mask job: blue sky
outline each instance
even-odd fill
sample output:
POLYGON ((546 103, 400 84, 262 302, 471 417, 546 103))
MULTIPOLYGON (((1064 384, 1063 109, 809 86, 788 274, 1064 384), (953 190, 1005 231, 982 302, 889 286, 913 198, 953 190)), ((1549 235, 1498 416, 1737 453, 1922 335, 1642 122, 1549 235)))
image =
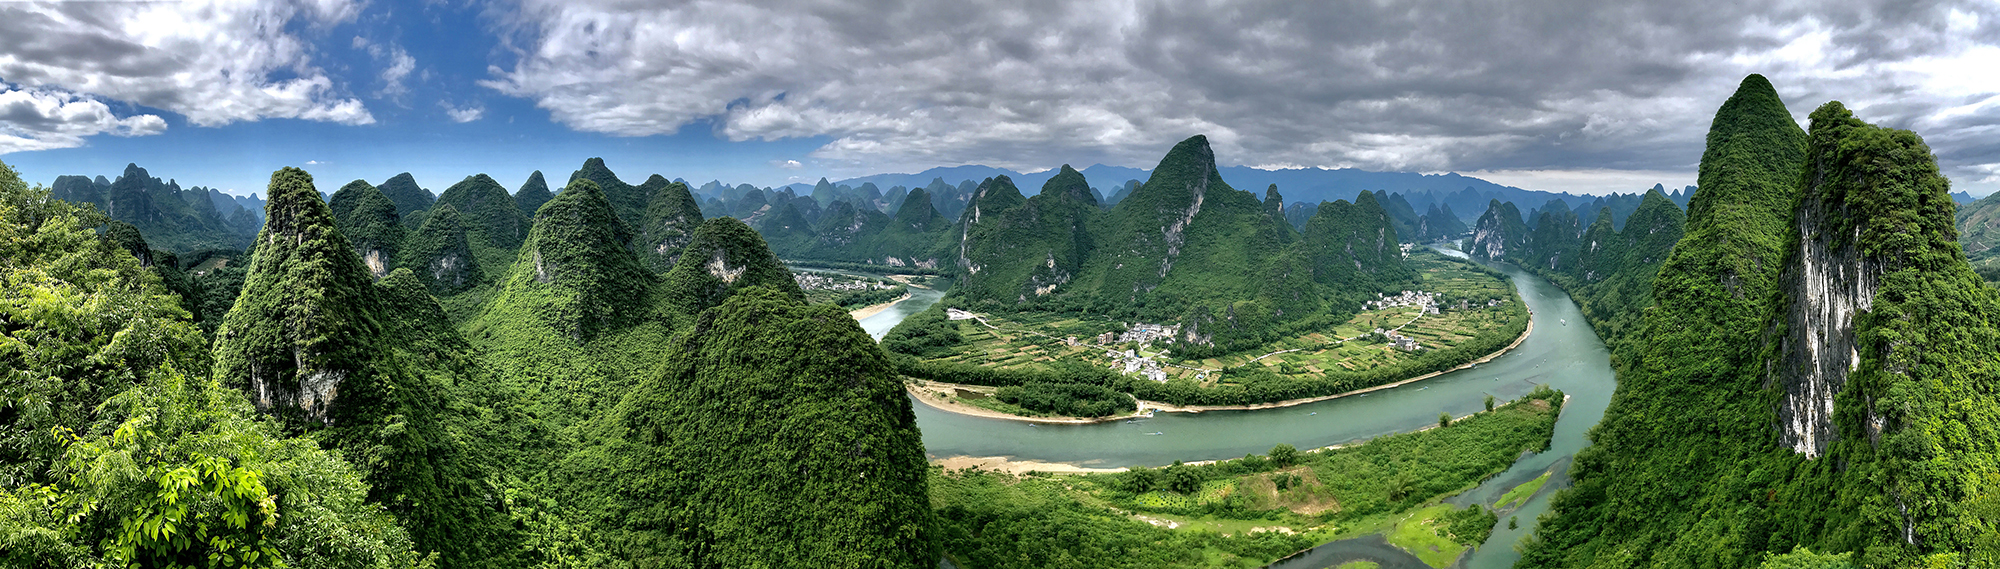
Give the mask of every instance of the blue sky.
POLYGON ((1524 188, 1593 193, 1693 184, 1708 119, 1746 73, 1769 75, 1799 120, 1826 100, 1840 99, 1864 119, 1924 134, 1956 188, 1982 195, 2000 187, 2000 63, 2000 6, 1990 0, 1923 4, 1846 0, 1799 4, 1732 0, 1643 0, 1607 2, 1414 0, 1389 7, 1366 1, 1235 0, 1226 2, 998 0, 944 2, 515 0, 489 3, 328 0, 326 1, 0 3, 0 158, 42 184, 62 174, 114 175, 132 161, 165 178, 243 193, 260 191, 272 169, 303 166, 328 190, 356 177, 377 182, 405 170, 434 191, 481 171, 513 188, 539 168, 555 182, 594 155, 634 183, 649 175, 769 185, 974 163, 1026 171, 1098 163, 1147 168, 1176 140, 1207 133, 1223 164, 1465 173, 1524 188))

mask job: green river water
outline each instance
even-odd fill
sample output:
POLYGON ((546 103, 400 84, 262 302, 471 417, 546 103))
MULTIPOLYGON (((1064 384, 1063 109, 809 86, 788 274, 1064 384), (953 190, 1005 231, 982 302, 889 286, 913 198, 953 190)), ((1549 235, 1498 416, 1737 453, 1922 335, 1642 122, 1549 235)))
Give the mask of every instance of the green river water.
MULTIPOLYGON (((1481 410, 1487 394, 1504 401, 1522 396, 1539 384, 1549 384, 1571 397, 1559 420, 1550 451, 1522 458, 1511 469, 1448 501, 1461 505, 1482 502, 1490 506, 1504 491, 1554 468, 1558 474, 1527 504, 1505 514, 1485 545, 1461 560, 1460 566, 1480 569, 1510 567, 1518 557, 1511 546, 1533 531, 1534 520, 1546 510, 1550 492, 1566 485, 1564 471, 1572 455, 1587 444, 1585 432, 1601 419, 1615 388, 1606 346, 1596 337, 1571 299, 1553 284, 1512 266, 1503 266, 1533 313, 1533 329, 1519 347, 1484 364, 1393 389, 1280 409, 1194 413, 1160 413, 1149 419, 1085 425, 1040 425, 948 413, 918 402, 914 405, 928 455, 934 458, 969 456, 1070 463, 1088 467, 1162 466, 1173 462, 1236 458, 1284 443, 1306 450, 1432 426, 1441 411, 1460 416, 1481 410), (1519 518, 1519 529, 1505 528, 1509 516, 1519 518)), ((1373 560, 1389 568, 1424 568, 1415 558, 1386 545, 1377 537, 1332 542, 1272 566, 1287 569, 1319 569, 1359 559, 1373 560)), ((864 328, 878 339, 903 318, 929 307, 944 295, 939 291, 914 289, 911 298, 861 322, 864 328)))

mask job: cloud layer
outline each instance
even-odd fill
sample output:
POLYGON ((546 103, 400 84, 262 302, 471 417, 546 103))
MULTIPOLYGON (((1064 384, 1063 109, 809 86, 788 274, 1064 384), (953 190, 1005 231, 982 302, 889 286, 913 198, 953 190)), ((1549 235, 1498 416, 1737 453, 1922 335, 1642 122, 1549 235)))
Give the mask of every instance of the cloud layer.
MULTIPOLYGON (((89 105, 99 98, 172 111, 198 126, 218 126, 267 118, 291 118, 367 125, 375 120, 358 100, 342 94, 325 72, 313 64, 308 42, 297 35, 300 30, 352 20, 359 6, 346 0, 317 0, 308 2, 0 3, 0 80, 33 90, 10 96, 56 98, 89 105)), ((36 130, 8 121, 13 139, 1 151, 80 145, 79 136, 36 130)), ((155 134, 165 127, 157 116, 141 115, 121 120, 139 122, 100 131, 118 134, 155 134)))
POLYGON ((699 122, 732 140, 827 137, 814 159, 876 170, 974 162, 1013 167, 1043 167, 1060 162, 1145 164, 1182 136, 1206 132, 1226 163, 1425 170, 1693 170, 1710 116, 1745 73, 1770 75, 1798 116, 1837 97, 1868 119, 1926 134, 1953 175, 1999 182, 2000 149, 1993 127, 2000 117, 2000 5, 1993 2, 1769 2, 1654 0, 1627 2, 1416 0, 1404 2, 1255 0, 1230 2, 987 0, 917 4, 883 1, 634 2, 525 0, 492 18, 518 57, 484 85, 532 101, 571 128, 620 135, 662 135, 699 122))
POLYGON ((120 118, 103 102, 70 94, 50 91, 9 89, 0 92, 0 153, 82 146, 84 137, 102 134, 118 136, 137 136, 158 134, 166 130, 167 124, 160 116, 145 114, 120 118))

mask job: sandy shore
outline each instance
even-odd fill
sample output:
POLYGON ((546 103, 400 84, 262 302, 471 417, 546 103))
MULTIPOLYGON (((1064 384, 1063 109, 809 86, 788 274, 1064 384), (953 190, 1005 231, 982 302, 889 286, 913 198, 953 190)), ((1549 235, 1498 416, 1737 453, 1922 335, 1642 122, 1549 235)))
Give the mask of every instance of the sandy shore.
POLYGON ((889 302, 873 305, 850 311, 850 315, 857 321, 868 318, 885 310, 895 304, 911 298, 910 294, 907 293, 902 296, 889 302))
POLYGON ((982 417, 1040 423, 1086 424, 1122 420, 1154 411, 1196 413, 1211 411, 1275 409, 1329 400, 1395 388, 1485 363, 1516 348, 1532 334, 1536 321, 1531 317, 1528 325, 1516 340, 1497 351, 1462 365, 1446 370, 1434 372, 1387 384, 1331 395, 1246 405, 1178 406, 1160 402, 1139 400, 1136 413, 1102 418, 1068 418, 1024 417, 967 405, 936 395, 933 391, 961 388, 974 390, 991 389, 912 379, 910 383, 906 383, 906 389, 927 405, 948 412, 982 417))
POLYGON ((1073 474, 1106 473, 1125 472, 1128 468, 1091 468, 1068 463, 1056 463, 1026 460, 1013 460, 1006 457, 981 457, 957 456, 930 460, 932 464, 939 465, 949 470, 957 470, 975 468, 991 471, 1002 471, 1017 475, 1031 472, 1073 474))

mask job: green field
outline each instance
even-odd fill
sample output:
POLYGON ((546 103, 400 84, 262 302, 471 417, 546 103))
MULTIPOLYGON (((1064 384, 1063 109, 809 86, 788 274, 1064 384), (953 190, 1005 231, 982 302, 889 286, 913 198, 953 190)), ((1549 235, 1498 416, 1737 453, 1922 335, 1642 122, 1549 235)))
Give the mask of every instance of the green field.
POLYGON ((1461 510, 1440 501, 1508 468, 1523 450, 1545 449, 1560 411, 1561 393, 1543 388, 1525 398, 1461 420, 1446 428, 1392 435, 1351 447, 1303 452, 1281 447, 1268 455, 1201 464, 1178 464, 1112 474, 1019 476, 979 470, 933 471, 929 495, 938 512, 948 555, 978 567, 1257 567, 1320 542, 1380 533, 1433 566, 1444 567, 1486 536, 1495 521, 1491 511, 1477 506, 1461 510))
POLYGON ((1423 291, 1455 298, 1504 299, 1499 307, 1471 301, 1466 308, 1443 306, 1440 314, 1420 314, 1419 308, 1407 306, 1362 311, 1349 320, 1329 328, 1273 342, 1252 350, 1197 360, 1174 359, 1165 342, 1099 342, 1099 334, 1124 332, 1131 324, 1100 316, 1027 312, 981 315, 981 319, 952 322, 964 341, 949 355, 932 360, 984 366, 1033 367, 1062 359, 1102 367, 1112 367, 1117 359, 1105 353, 1132 350, 1167 364, 1160 367, 1169 380, 1194 381, 1205 387, 1233 384, 1216 371, 1227 369, 1268 371, 1279 376, 1317 376, 1330 371, 1358 372, 1413 362, 1422 352, 1404 351, 1371 334, 1374 329, 1394 330, 1417 341, 1424 350, 1455 350, 1481 333, 1500 330, 1519 320, 1517 302, 1506 280, 1434 253, 1412 253, 1408 263, 1420 273, 1423 291))
POLYGON ((1523 505, 1537 492, 1543 487, 1550 477, 1550 473, 1544 472, 1541 476, 1513 488, 1501 496, 1494 506, 1495 509, 1506 509, 1523 505))
POLYGON ((1417 510, 1404 518, 1386 535, 1389 543, 1412 553, 1428 565, 1442 569, 1451 565, 1469 547, 1451 538, 1444 522, 1438 518, 1454 509, 1446 503, 1417 510))

